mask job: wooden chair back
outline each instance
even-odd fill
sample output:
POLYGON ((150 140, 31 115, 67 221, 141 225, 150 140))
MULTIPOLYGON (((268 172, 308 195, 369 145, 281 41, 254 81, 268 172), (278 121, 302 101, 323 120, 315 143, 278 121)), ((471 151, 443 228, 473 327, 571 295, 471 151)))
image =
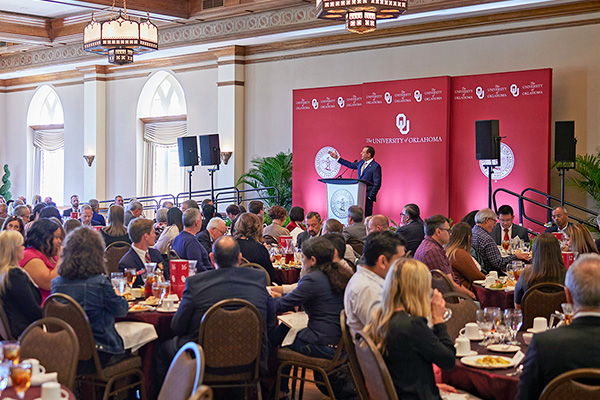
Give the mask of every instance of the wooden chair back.
POLYGON ((8 318, 4 309, 4 305, 0 300, 0 337, 4 340, 15 340, 14 336, 13 336, 8 318))
POLYGON ((107 273, 110 277, 110 273, 119 271, 118 265, 123 256, 129 251, 131 246, 129 243, 121 241, 111 243, 105 250, 105 256, 107 273))
POLYGON ((525 330, 533 327, 533 321, 535 317, 544 317, 548 320, 553 312, 562 310, 561 304, 566 302, 566 295, 564 290, 564 286, 557 283, 551 283, 547 282, 534 285, 528 289, 523 296, 521 303, 521 307, 523 315, 523 324, 521 330, 525 330))
POLYGON ((450 292, 443 295, 443 297, 446 301, 446 307, 452 311, 452 316, 446 323, 447 330, 450 337, 453 341, 459 336, 459 331, 469 322, 476 322, 476 312, 480 307, 474 301, 464 294, 456 292, 450 292), (450 300, 455 300, 456 302, 448 301, 450 300))
POLYGON ((239 267, 247 268, 251 268, 263 271, 265 273, 267 280, 267 285, 271 285, 272 284, 270 276, 266 269, 260 265, 256 263, 252 263, 248 262, 249 263, 240 264, 239 267))
POLYGON ((178 351, 171 364, 162 386, 161 390, 158 396, 158 400, 186 400, 194 393, 202 382, 204 375, 204 354, 202 348, 197 344, 193 342, 188 342, 178 351))
POLYGON ((340 316, 340 321, 342 336, 342 338, 347 355, 351 373, 354 381, 356 391, 361 400, 369 400, 368 392, 365 384, 365 380, 360 367, 350 329, 347 325, 345 311, 342 309, 340 316))
POLYGON ((558 376, 548 383, 542 392, 539 400, 552 400, 575 399, 597 400, 600 399, 600 369, 592 368, 583 368, 566 372, 558 376))
POLYGON ((431 270, 432 280, 432 289, 438 289, 442 294, 449 293, 454 291, 454 285, 445 273, 438 269, 431 270))
POLYGON ((398 400, 398 398, 393 382, 388 369, 381 355, 372 340, 360 332, 356 333, 357 339, 355 346, 357 357, 359 361, 362 372, 365 378, 366 385, 371 399, 384 400, 398 400))

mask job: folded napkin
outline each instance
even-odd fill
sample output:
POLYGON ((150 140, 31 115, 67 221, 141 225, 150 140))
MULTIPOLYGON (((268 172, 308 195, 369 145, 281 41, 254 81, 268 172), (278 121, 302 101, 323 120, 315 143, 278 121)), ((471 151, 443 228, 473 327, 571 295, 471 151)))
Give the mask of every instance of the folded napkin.
POLYGON ((512 361, 513 365, 516 366, 521 363, 525 356, 525 355, 520 349, 513 357, 511 361, 512 361))
POLYGON ((123 321, 115 323, 115 327, 118 333, 122 338, 125 350, 129 349, 133 352, 137 351, 146 344, 158 338, 155 326, 149 323, 129 321, 123 321))
POLYGON ((278 316, 278 318, 282 323, 290 328, 286 336, 283 341, 281 346, 286 346, 291 345, 294 341, 296 336, 299 331, 307 327, 308 321, 308 315, 304 312, 297 312, 278 316))
MULTIPOLYGON (((37 374, 32 376, 31 381, 31 386, 40 386, 44 383, 49 382, 57 382, 57 375, 56 371, 51 373, 37 374)), ((12 387, 12 382, 10 378, 9 377, 8 383, 8 387, 12 387)))
POLYGON ((179 301, 179 298, 177 294, 171 294, 165 298, 167 299, 171 299, 176 302, 179 301))

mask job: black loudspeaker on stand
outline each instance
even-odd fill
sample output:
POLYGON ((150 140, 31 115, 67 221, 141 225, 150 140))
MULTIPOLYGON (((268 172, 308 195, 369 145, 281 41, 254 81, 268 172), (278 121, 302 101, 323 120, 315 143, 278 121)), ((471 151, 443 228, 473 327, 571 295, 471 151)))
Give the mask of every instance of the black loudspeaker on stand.
POLYGON ((207 135, 199 136, 200 141, 201 161, 201 165, 206 166, 215 166, 208 170, 210 175, 211 185, 211 198, 214 202, 214 173, 219 170, 220 158, 220 151, 219 138, 218 134, 207 135))
POLYGON ((486 160, 487 162, 485 166, 488 170, 488 208, 492 208, 492 171, 494 167, 500 166, 500 150, 501 138, 499 135, 499 120, 479 120, 475 122, 476 144, 476 160, 486 160))
POLYGON ((562 163, 557 167, 561 180, 561 206, 564 206, 564 185, 566 171, 575 167, 576 157, 576 143, 574 127, 575 123, 574 121, 555 121, 555 163, 562 163))
POLYGON ((189 137, 183 137, 177 138, 179 155, 179 163, 181 167, 187 167, 189 187, 189 199, 191 199, 192 185, 192 174, 196 165, 198 165, 197 136, 191 136, 189 137))

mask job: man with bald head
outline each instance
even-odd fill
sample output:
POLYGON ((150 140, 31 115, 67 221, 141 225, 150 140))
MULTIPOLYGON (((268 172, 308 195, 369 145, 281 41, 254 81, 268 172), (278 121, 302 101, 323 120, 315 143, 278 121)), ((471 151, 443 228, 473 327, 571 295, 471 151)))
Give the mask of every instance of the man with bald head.
POLYGON ((569 225, 568 218, 568 213, 567 209, 563 206, 556 206, 552 211, 552 219, 554 223, 544 231, 548 233, 561 232, 562 233, 567 227, 569 225))
POLYGON ((583 254, 568 269, 565 280, 565 291, 568 303, 572 303, 575 312, 573 320, 568 326, 564 326, 534 335, 530 344, 523 364, 524 368, 519 382, 517 399, 538 399, 545 386, 553 379, 562 373, 581 368, 600 368, 600 346, 597 341, 600 334, 600 256, 596 254, 583 254))
POLYGON ((215 217, 209 221, 205 230, 203 230, 196 234, 196 237, 200 243, 207 251, 208 254, 212 251, 212 247, 216 240, 223 236, 227 233, 227 227, 224 221, 221 218, 215 217))
POLYGON ((385 231, 390 230, 389 220, 386 216, 379 214, 372 216, 369 221, 367 227, 367 234, 370 234, 374 232, 385 231))

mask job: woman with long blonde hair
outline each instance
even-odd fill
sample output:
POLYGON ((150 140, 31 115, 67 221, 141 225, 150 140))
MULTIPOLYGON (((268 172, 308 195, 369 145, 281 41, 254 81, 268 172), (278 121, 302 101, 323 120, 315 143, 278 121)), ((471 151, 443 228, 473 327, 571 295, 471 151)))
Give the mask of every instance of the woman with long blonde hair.
POLYGON ((33 282, 25 270, 18 266, 24 255, 24 240, 22 235, 17 231, 8 230, 0 232, 0 299, 7 315, 12 335, 16 338, 20 336, 24 329, 33 322, 42 317, 41 303, 42 297, 38 288, 33 282))
POLYGON ((576 252, 580 255, 588 253, 599 253, 589 231, 585 225, 581 224, 569 224, 565 229, 563 233, 567 236, 567 240, 569 244, 570 251, 576 252))
POLYGON ((432 363, 443 369, 449 369, 455 366, 455 349, 443 322, 443 316, 445 312, 445 303, 440 292, 431 289, 431 275, 426 265, 417 260, 403 258, 395 261, 390 268, 386 277, 381 304, 375 307, 370 323, 366 326, 364 331, 373 340, 384 359, 391 375, 399 398, 404 399, 440 399, 440 393, 435 381, 432 363), (427 318, 434 324, 432 329, 428 327, 427 318))

